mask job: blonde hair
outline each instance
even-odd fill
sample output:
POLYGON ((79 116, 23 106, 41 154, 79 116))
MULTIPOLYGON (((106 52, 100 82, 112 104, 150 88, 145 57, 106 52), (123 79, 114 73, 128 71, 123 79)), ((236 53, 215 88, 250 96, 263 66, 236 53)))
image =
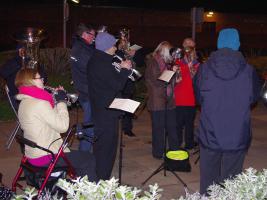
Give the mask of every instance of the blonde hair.
POLYGON ((167 63, 171 62, 172 58, 170 54, 170 50, 172 47, 172 46, 169 42, 165 41, 164 41, 160 43, 154 51, 153 54, 153 56, 159 55, 164 61, 166 63, 167 63))
POLYGON ((16 87, 25 86, 33 86, 34 84, 33 80, 35 77, 35 75, 39 72, 35 69, 28 68, 25 68, 21 69, 21 70, 17 72, 15 82, 16 87))

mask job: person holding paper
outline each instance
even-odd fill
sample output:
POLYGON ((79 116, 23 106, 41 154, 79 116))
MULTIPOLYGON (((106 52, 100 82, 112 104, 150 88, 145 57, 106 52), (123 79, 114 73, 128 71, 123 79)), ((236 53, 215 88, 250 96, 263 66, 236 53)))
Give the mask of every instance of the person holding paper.
POLYGON ((173 93, 173 85, 176 79, 171 79, 169 83, 158 79, 164 71, 169 69, 174 70, 176 70, 176 66, 172 69, 172 67, 169 63, 173 62, 169 51, 172 47, 170 43, 166 41, 162 41, 157 47, 154 52, 148 55, 145 60, 146 64, 145 76, 145 80, 148 92, 148 98, 147 107, 151 114, 152 124, 152 154, 154 158, 161 159, 164 153, 164 131, 166 131, 168 135, 168 142, 170 150, 177 150, 178 145, 178 141, 176 133, 176 122, 175 103, 173 93))
POLYGON ((195 49, 195 43, 192 38, 186 38, 183 42, 183 47, 184 55, 182 59, 177 59, 175 62, 176 65, 179 66, 179 76, 176 77, 176 81, 177 83, 175 87, 174 92, 176 107, 177 132, 178 138, 178 145, 182 147, 183 141, 183 128, 185 131, 185 149, 190 150, 195 146, 194 137, 194 122, 196 111, 195 100, 192 80, 196 73, 199 65, 199 63, 197 60, 195 49))
POLYGON ((88 63, 88 89, 91 102, 94 127, 94 132, 97 138, 97 140, 94 145, 93 149, 96 159, 96 171, 99 178, 105 180, 110 178, 116 155, 118 139, 118 119, 122 112, 113 109, 109 109, 109 105, 113 102, 114 98, 119 97, 129 76, 131 73, 131 62, 126 60, 119 63, 120 71, 117 70, 113 61, 113 57, 116 51, 116 40, 114 36, 106 32, 99 32, 96 37, 95 44, 96 49, 92 57, 88 63))

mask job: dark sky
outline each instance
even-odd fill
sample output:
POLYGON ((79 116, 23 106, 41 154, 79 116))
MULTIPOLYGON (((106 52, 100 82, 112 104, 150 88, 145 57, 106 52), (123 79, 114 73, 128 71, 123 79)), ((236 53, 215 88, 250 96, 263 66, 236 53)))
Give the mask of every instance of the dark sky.
MULTIPOLYGON (((191 8, 195 6, 196 7, 203 7, 206 11, 211 10, 223 12, 242 13, 255 13, 267 14, 267 0, 252 0, 254 1, 248 0, 80 0, 80 5, 105 6, 118 6, 127 7, 142 8, 153 9, 168 10, 187 11, 191 8)), ((29 3, 40 4, 59 4, 63 3, 63 0, 11 0, 5 1, 9 4, 25 4, 29 3)))

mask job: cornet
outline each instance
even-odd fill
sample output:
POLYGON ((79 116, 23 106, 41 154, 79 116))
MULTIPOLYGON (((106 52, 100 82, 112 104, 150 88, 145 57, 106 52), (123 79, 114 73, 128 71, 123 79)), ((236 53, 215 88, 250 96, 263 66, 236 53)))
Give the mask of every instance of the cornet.
MULTIPOLYGON (((119 56, 115 54, 113 58, 113 62, 112 63, 115 68, 116 71, 119 72, 121 71, 121 66, 120 64, 123 60, 124 59, 119 56)), ((142 74, 137 70, 133 68, 129 69, 131 70, 131 74, 127 77, 133 81, 136 81, 142 77, 142 74)))
MULTIPOLYGON (((71 106, 73 104, 77 102, 78 98, 78 94, 74 93, 68 93, 66 94, 67 96, 67 106, 71 106)), ((55 104, 56 102, 55 95, 57 95, 57 90, 55 88, 48 86, 44 86, 44 90, 45 89, 50 93, 52 94, 55 104)))

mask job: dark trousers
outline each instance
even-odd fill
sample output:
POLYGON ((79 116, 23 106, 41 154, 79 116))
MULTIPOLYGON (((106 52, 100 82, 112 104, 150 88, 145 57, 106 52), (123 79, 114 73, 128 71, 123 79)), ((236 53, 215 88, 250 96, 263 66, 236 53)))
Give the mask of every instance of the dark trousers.
POLYGON ((128 132, 132 131, 133 125, 133 114, 128 112, 125 112, 125 113, 122 119, 122 129, 124 132, 128 132))
POLYGON ((185 148, 189 148, 190 149, 194 147, 194 122, 196 111, 196 110, 195 106, 177 106, 176 109, 176 121, 177 129, 178 141, 178 145, 181 146, 183 142, 183 127, 185 130, 185 137, 184 135, 185 141, 185 148))
POLYGON ((164 131, 166 131, 168 140, 169 148, 171 150, 177 150, 178 148, 178 139, 176 133, 176 116, 175 109, 171 109, 173 110, 167 110, 166 113, 166 130, 164 130, 165 128, 165 111, 153 111, 151 112, 152 126, 152 155, 155 157, 162 157, 162 156, 164 152, 164 131))
MULTIPOLYGON (((77 151, 73 150, 70 152, 65 154, 68 160, 69 160, 75 171, 77 176, 81 176, 82 177, 86 175, 87 175, 89 180, 97 182, 99 180, 96 174, 96 164, 94 155, 89 152, 81 151, 77 151)), ((67 164, 63 161, 64 160, 60 158, 57 164, 57 165, 61 166, 67 164)))
POLYGON ((97 175, 100 179, 107 180, 110 178, 112 171, 113 166, 115 161, 117 149, 118 139, 118 118, 114 117, 106 117, 102 114, 103 118, 98 120, 96 119, 95 123, 94 132, 97 138, 97 140, 94 145, 94 153, 96 160, 96 169, 97 175))
MULTIPOLYGON (((132 131, 133 125, 133 120, 134 114, 127 112, 124 113, 122 120, 122 129, 124 132, 128 132, 132 131)), ((135 86, 135 82, 134 82, 129 79, 128 79, 126 83, 122 92, 122 97, 125 98, 132 99, 134 94, 135 86)))
POLYGON ((201 145, 200 146, 200 193, 203 194, 207 194, 207 188, 214 183, 220 183, 224 181, 226 179, 234 176, 242 172, 242 169, 245 157, 246 151, 245 150, 233 152, 219 152, 215 151, 205 148, 201 145))

